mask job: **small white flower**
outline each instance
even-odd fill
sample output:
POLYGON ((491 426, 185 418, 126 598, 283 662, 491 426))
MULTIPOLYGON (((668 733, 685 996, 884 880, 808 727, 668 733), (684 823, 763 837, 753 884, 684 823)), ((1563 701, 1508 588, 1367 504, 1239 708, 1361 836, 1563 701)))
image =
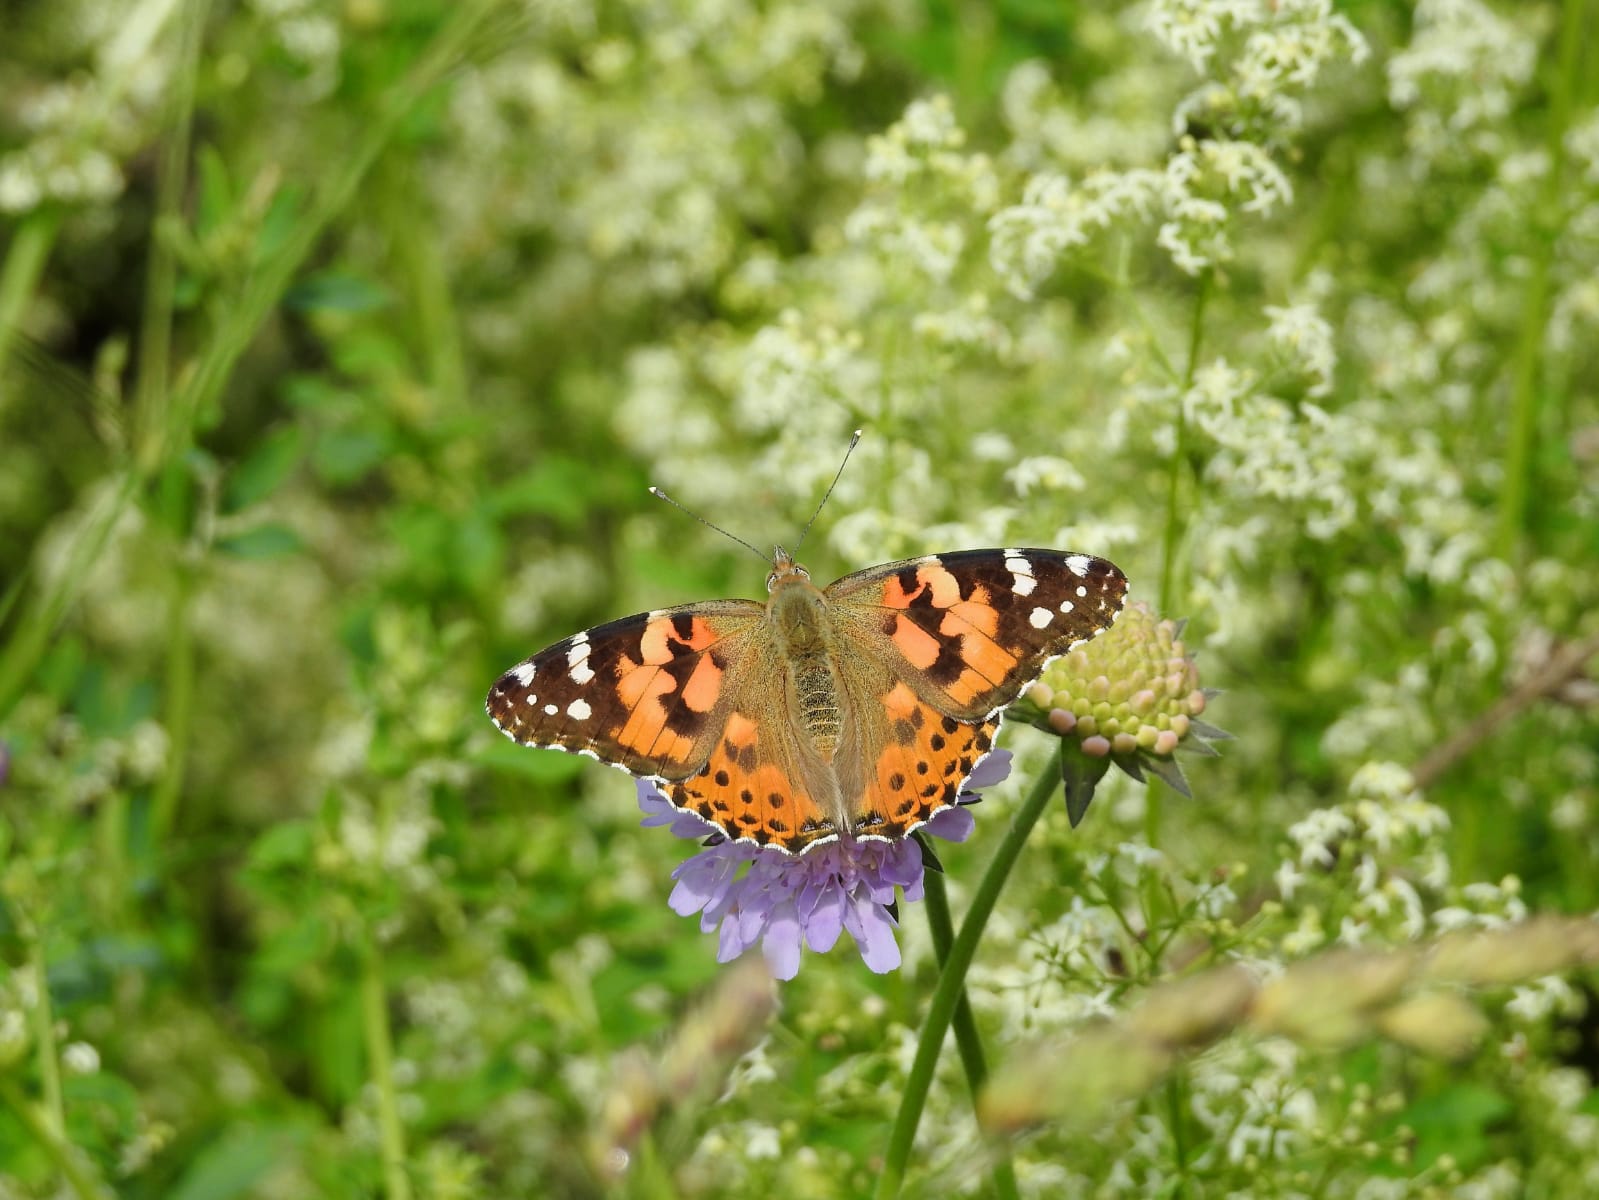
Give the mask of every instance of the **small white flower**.
POLYGON ((62 1065, 68 1073, 82 1076, 96 1073, 100 1066, 100 1056, 95 1047, 86 1042, 76 1041, 67 1044, 62 1050, 61 1055, 62 1065))

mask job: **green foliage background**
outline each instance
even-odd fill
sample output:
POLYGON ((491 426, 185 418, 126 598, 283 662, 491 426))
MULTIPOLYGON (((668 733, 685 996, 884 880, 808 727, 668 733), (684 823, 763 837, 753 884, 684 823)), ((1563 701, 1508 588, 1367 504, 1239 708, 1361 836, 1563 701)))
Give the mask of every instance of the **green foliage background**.
MULTIPOLYGON (((808 959, 760 1046, 630 1146, 636 1169, 606 1177, 629 1062, 670 1038, 716 978, 715 942, 664 904, 683 843, 637 827, 630 783, 579 759, 512 747, 481 716, 485 688, 510 663, 586 624, 669 602, 758 593, 764 567, 646 496, 651 482, 759 544, 792 538, 857 425, 868 433, 806 553, 819 577, 922 551, 1022 542, 1106 554, 1163 615, 1182 618, 1232 745, 1188 770, 1196 798, 1109 782, 1080 830, 1053 812, 1026 850, 968 981, 991 1056, 1126 1008, 1152 982, 1221 961, 1270 972, 1337 943, 1394 945, 1544 910, 1592 912, 1599 735, 1590 660, 1599 598, 1599 27, 1587 5, 1199 0, 1142 5, 752 0, 447 4, 433 0, 22 0, 0 14, 0 1197, 121 1194, 135 1197, 863 1194, 871 1189, 936 967, 917 905, 902 912, 906 967, 879 978, 843 949, 808 959)), ((1197 1058, 1158 1091, 1083 1124, 1049 1124, 1008 1148, 1029 1195, 1584 1196, 1599 1186, 1588 981, 1550 976, 1485 997, 1491 1031, 1474 1057, 1442 1064, 1379 1040, 1336 1051, 1240 1036, 1197 1058)), ((908 1187, 932 1196, 994 1188, 956 1063, 942 1064, 908 1187)), ((973 841, 941 852, 957 914, 1020 792, 1050 759, 1042 733, 1009 729, 1017 770, 983 805, 973 841)))

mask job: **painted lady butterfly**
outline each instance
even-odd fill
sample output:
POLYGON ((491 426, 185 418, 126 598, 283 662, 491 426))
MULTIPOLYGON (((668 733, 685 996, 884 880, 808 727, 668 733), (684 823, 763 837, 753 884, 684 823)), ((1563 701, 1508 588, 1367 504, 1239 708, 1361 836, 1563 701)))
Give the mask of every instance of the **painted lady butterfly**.
POLYGON ((853 573, 820 590, 782 548, 775 550, 766 603, 729 599, 633 615, 580 633, 529 658, 499 677, 485 704, 495 726, 518 743, 582 753, 657 781, 673 804, 718 825, 729 838, 798 853, 838 838, 897 841, 954 803, 975 765, 990 749, 1001 713, 1052 659, 1110 626, 1123 606, 1127 579, 1115 565, 1093 556, 1036 549, 975 550, 896 562, 853 573))

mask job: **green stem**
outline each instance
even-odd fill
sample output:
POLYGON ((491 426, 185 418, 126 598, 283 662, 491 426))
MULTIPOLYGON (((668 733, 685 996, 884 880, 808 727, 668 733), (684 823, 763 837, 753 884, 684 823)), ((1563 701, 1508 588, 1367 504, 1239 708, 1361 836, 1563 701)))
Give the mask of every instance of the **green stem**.
POLYGON ((167 647, 164 688, 164 720, 169 743, 167 762, 153 799, 150 835, 150 846, 159 856, 166 837, 174 827, 186 770, 192 717, 195 676, 194 643, 190 619, 190 607, 194 589, 194 569, 189 563, 180 563, 176 569, 169 604, 167 647))
POLYGON ((1204 315, 1211 289, 1211 277, 1207 274, 1200 277, 1190 327, 1187 359, 1177 398, 1175 442, 1168 469, 1168 484, 1159 599, 1159 611, 1164 614, 1173 611, 1175 601, 1175 565, 1184 531, 1184 523, 1181 516, 1181 481, 1188 462, 1188 426, 1186 418, 1186 396, 1192 386, 1202 343, 1204 315))
POLYGON ((0 719, 4 719, 22 693, 34 669, 47 650, 59 622, 103 550, 110 535, 135 494, 140 479, 133 471, 123 472, 114 491, 102 498, 97 507, 86 515, 74 536, 65 568, 49 584, 44 596, 24 611, 16 631, 0 654, 0 719))
POLYGON ((27 933, 27 954, 37 993, 31 1013, 45 1117, 59 1134, 65 1130, 65 1112, 53 1015, 44 950, 39 932, 35 927, 27 933))
POLYGON ((4 397, 5 363, 10 346, 25 311, 30 304, 61 223, 61 211, 53 206, 36 209, 25 218, 12 237, 0 275, 0 402, 4 397))
POLYGON ((191 0, 179 18, 178 59, 171 96, 171 128, 160 150, 140 338, 136 397, 135 454, 148 463, 159 460, 161 432, 166 428, 173 304, 177 271, 169 239, 162 232, 164 224, 179 220, 189 163, 196 71, 209 0, 191 0))
MULTIPOLYGON (((986 1059, 966 989, 962 984, 953 1014, 952 1027, 975 1107, 987 1075, 986 1059)), ((929 870, 924 873, 924 902, 937 960, 941 969, 946 965, 955 938, 944 877, 940 872, 929 870)), ((1017 1200, 1019 1190, 1009 1153, 1001 1142, 990 1147, 994 1191, 1003 1200, 1017 1200)), ((917 833, 918 841, 925 836, 917 833)))
POLYGON ((944 963, 921 1033, 887 1148, 875 1195, 881 1200, 898 1196, 941 1048, 963 990, 965 979, 988 919, 1027 838, 1061 783, 1061 770, 1057 760, 1056 766, 1042 771, 1008 829, 984 875, 944 963))
POLYGON ((368 930, 361 954, 360 993, 363 1028, 372 1080, 376 1092, 381 1152, 387 1200, 410 1200, 411 1190, 406 1168, 404 1140, 393 1076, 393 1052, 381 955, 375 940, 368 930))
POLYGON ((1503 560, 1514 563, 1519 558, 1528 497, 1532 484, 1534 449, 1541 407, 1539 380, 1547 315, 1550 269, 1563 218, 1561 210, 1561 189, 1566 159, 1565 141, 1582 39, 1582 19, 1587 0, 1564 0, 1559 65, 1551 90, 1551 108, 1546 136, 1549 164, 1532 224, 1535 234, 1533 260, 1522 308, 1523 317, 1515 357, 1503 487, 1500 498, 1499 551, 1503 560))
POLYGON ((79 1200, 112 1200, 114 1193, 97 1176, 92 1166, 64 1136, 40 1106, 30 1101, 10 1080, 0 1076, 0 1099, 15 1115, 35 1143, 43 1149, 79 1200))

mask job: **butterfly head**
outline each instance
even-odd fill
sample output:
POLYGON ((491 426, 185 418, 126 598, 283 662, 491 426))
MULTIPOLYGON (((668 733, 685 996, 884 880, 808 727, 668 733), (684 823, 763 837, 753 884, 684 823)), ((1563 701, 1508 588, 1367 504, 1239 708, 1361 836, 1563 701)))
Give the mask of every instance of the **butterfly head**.
POLYGON ((797 580, 808 581, 810 577, 806 569, 794 561, 790 554, 779 545, 773 552, 773 568, 767 579, 768 593, 773 592, 781 585, 797 580))

